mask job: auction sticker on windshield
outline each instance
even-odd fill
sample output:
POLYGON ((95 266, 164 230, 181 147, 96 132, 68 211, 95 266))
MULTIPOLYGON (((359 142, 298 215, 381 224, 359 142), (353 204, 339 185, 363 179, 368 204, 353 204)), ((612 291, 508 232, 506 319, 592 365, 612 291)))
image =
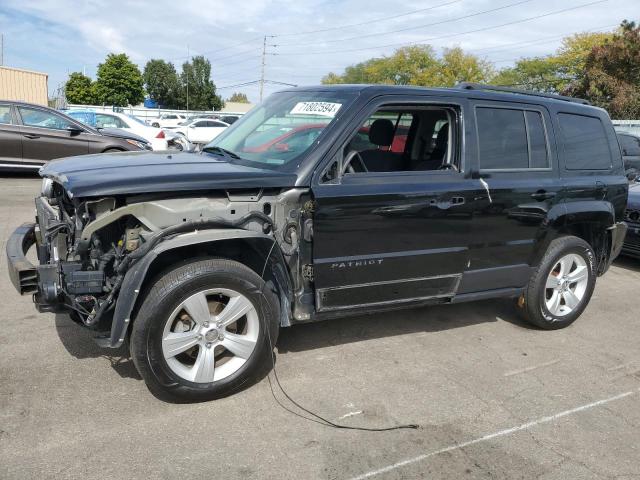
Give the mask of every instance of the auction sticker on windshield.
POLYGON ((342 105, 341 103, 323 102, 298 102, 291 111, 290 114, 294 115, 297 114, 318 115, 330 117, 334 117, 342 105))

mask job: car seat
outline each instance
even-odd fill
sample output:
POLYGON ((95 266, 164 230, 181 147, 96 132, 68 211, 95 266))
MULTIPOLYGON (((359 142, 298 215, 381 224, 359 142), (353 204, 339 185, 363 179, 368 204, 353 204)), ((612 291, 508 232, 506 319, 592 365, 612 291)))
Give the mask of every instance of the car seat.
POLYGON ((378 172, 397 171, 403 171, 402 155, 388 150, 391 145, 394 137, 394 125, 392 121, 387 119, 377 119, 371 125, 368 134, 370 143, 379 147, 388 147, 385 149, 378 148, 361 151, 360 155, 368 171, 378 172))

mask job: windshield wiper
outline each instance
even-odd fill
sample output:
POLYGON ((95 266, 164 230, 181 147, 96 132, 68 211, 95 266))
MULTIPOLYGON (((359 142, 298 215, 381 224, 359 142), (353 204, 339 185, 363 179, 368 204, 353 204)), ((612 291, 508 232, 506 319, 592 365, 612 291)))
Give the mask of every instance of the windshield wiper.
POLYGON ((224 149, 220 147, 214 146, 210 147, 206 147, 202 149, 202 151, 210 153, 219 154, 225 155, 235 159, 238 159, 242 158, 235 153, 229 150, 224 149))

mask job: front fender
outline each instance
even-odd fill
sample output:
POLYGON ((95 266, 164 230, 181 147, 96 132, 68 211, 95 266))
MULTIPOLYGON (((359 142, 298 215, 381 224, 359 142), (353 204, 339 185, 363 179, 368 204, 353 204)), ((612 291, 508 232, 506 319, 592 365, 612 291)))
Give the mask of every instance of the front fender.
POLYGON ((124 341, 139 294, 149 271, 155 261, 163 254, 179 248, 190 246, 200 246, 228 240, 252 239, 263 241, 259 243, 267 246, 263 250, 264 259, 262 267, 257 273, 271 286, 275 288, 276 294, 280 297, 281 311, 281 324, 289 325, 291 286, 288 271, 280 250, 273 237, 253 231, 238 229, 213 229, 185 233, 166 240, 160 243, 132 266, 125 275, 115 307, 110 336, 96 339, 102 347, 118 348, 124 341))

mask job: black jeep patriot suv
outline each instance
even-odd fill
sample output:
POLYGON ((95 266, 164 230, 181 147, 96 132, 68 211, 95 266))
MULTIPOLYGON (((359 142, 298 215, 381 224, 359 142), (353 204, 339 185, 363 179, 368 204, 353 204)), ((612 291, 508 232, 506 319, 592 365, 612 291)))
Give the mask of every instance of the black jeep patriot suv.
POLYGON ((10 275, 18 291, 30 294, 41 312, 68 312, 75 321, 96 331, 96 340, 105 347, 118 347, 128 338, 134 363, 151 390, 161 397, 176 400, 205 400, 229 394, 257 379, 270 365, 279 327, 360 312, 511 296, 528 321, 547 330, 570 325, 586 309, 597 280, 619 253, 627 229, 623 219, 628 188, 616 135, 606 112, 577 99, 467 84, 449 90, 379 86, 346 86, 297 88, 277 93, 251 111, 198 153, 129 153, 54 161, 42 168, 42 194, 36 199, 37 221, 17 228, 7 245, 10 275), (35 243, 40 265, 30 265, 24 253, 35 243))

